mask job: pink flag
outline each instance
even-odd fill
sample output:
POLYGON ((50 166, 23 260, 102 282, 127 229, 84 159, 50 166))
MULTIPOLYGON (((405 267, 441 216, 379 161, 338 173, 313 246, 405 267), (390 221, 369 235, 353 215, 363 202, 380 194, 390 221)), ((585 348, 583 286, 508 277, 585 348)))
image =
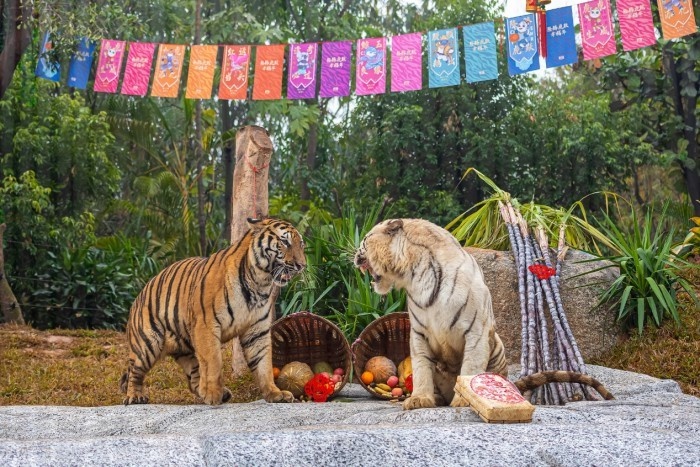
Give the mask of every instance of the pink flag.
POLYGON ((649 0, 617 0, 617 8, 622 42, 624 51, 629 51, 644 47, 650 46, 656 44, 656 39, 651 7, 649 0))
POLYGON ((392 37, 392 62, 391 91, 396 92, 420 90, 422 87, 422 33, 413 33, 392 37))
POLYGON ((155 47, 155 43, 136 43, 132 42, 129 46, 129 50, 122 84, 121 93, 127 95, 145 96, 147 94, 150 77, 150 73, 155 47))
POLYGON ((100 48, 100 52, 94 84, 94 91, 98 92, 113 93, 117 92, 118 84, 125 47, 125 41, 109 40, 103 38, 100 48))
POLYGON ((386 38, 373 38, 369 39, 361 39, 357 41, 356 80, 356 95, 362 95, 381 94, 385 92, 386 86, 386 38))
POLYGON ((609 0, 592 0, 585 3, 579 4, 578 7, 583 54, 585 60, 590 60, 616 53, 616 45, 612 19, 612 14, 609 0))

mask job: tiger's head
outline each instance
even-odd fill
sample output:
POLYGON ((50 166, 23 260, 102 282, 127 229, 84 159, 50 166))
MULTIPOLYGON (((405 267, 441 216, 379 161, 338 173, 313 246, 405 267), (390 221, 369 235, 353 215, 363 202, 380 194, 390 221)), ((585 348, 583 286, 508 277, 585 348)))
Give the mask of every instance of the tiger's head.
POLYGON ((385 295, 395 286, 399 287, 403 285, 396 282, 403 278, 401 251, 404 246, 401 240, 406 235, 403 231, 404 223, 403 219, 393 219, 381 222, 372 228, 365 236, 355 254, 354 261, 355 266, 363 272, 368 272, 373 277, 372 286, 378 294, 385 295))
POLYGON ((273 283, 280 287, 285 286, 293 277, 301 272, 306 268, 305 245, 302 237, 295 227, 287 221, 271 218, 259 219, 247 218, 253 232, 253 241, 252 248, 254 249, 256 258, 259 262, 260 266, 271 274, 273 283))

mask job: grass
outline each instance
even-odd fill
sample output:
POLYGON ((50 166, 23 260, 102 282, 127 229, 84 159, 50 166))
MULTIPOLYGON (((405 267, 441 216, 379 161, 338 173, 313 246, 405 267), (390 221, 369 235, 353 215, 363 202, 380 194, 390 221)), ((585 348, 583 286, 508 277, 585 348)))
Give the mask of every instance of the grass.
MULTIPOLYGON (((122 403, 123 395, 118 388, 118 381, 126 367, 127 354, 124 333, 110 331, 70 330, 39 331, 26 326, 0 325, 0 405, 43 405, 88 406, 116 405, 122 403)), ((146 384, 151 403, 164 404, 194 404, 198 403, 188 389, 183 372, 171 358, 160 360, 146 377, 146 384)), ((233 381, 230 365, 224 366, 226 384, 233 393, 234 401, 245 402, 259 399, 261 395, 249 373, 233 381)), ((231 362, 231 346, 224 346, 224 362, 231 362)))
MULTIPOLYGON (((0 325, 0 405, 50 405, 97 406, 122 404, 123 396, 118 389, 118 382, 125 368, 127 356, 124 333, 110 331, 74 330, 39 331, 26 326, 0 325)), ((607 354, 589 363, 647 374, 659 378, 670 378, 679 382, 684 393, 700 397, 700 311, 686 294, 679 294, 681 327, 668 319, 659 329, 648 324, 642 336, 634 335, 615 347, 607 354)), ((166 404, 194 404, 198 403, 188 389, 181 369, 169 358, 157 363, 145 380, 151 403, 166 404)), ((247 402, 259 399, 261 395, 249 374, 234 380, 231 375, 230 364, 224 366, 224 380, 233 393, 233 402, 247 402)), ((686 279, 700 289, 700 268, 687 272, 686 279)), ((231 346, 224 346, 224 362, 231 362, 231 346)))

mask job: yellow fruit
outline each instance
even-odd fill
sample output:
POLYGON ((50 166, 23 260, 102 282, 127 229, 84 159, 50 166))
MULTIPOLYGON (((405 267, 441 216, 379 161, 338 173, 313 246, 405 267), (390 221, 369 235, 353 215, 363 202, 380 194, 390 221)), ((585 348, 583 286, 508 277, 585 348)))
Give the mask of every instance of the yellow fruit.
POLYGON ((399 364, 397 371, 398 371, 399 383, 400 385, 404 384, 405 379, 408 375, 412 374, 412 364, 411 357, 409 356, 402 360, 399 364))
POLYGON ((300 397, 304 392, 304 385, 315 376, 311 368, 308 364, 296 361, 293 361, 283 366, 277 379, 276 384, 280 389, 289 391, 296 397, 300 397))
POLYGON ((373 372, 368 371, 364 371, 361 376, 361 380, 364 384, 368 385, 374 381, 374 377, 372 373, 373 372))

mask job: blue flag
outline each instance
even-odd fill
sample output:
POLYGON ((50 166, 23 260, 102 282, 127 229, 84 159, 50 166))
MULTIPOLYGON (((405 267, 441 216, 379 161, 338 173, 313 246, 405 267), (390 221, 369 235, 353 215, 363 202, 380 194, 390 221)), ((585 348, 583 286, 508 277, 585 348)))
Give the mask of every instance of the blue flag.
POLYGON ((575 38, 572 7, 569 6, 551 10, 547 10, 546 19, 546 29, 547 33, 546 46, 547 53, 546 62, 547 68, 557 67, 569 64, 576 63, 578 59, 575 38))
POLYGON ((538 52, 537 33, 537 27, 534 14, 527 14, 520 16, 506 19, 507 40, 508 48, 508 68, 510 76, 538 70, 540 68, 538 52))
POLYGON ((428 33, 429 65, 429 87, 431 88, 455 85, 460 84, 460 65, 458 41, 457 28, 437 30, 428 33))
POLYGON ((35 74, 38 77, 56 82, 58 82, 60 78, 60 64, 52 60, 52 58, 48 53, 54 48, 49 33, 45 33, 43 38, 35 74))
POLYGON ((493 22, 487 22, 463 27, 465 55, 466 79, 467 82, 476 82, 497 79, 498 75, 497 60, 497 55, 494 24, 493 22))
POLYGON ((96 47, 96 43, 84 37, 81 40, 77 50, 73 55, 70 62, 68 77, 68 86, 69 86, 79 89, 86 89, 94 53, 96 47))

